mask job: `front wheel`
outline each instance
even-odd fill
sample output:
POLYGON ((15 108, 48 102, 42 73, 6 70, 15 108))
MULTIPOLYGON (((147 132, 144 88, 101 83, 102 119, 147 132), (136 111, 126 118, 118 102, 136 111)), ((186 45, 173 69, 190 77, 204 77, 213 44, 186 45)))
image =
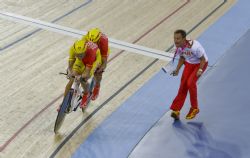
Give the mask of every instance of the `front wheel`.
POLYGON ((66 98, 65 96, 61 105, 56 119, 54 127, 54 132, 57 133, 61 126, 64 120, 67 113, 68 108, 70 105, 73 93, 73 91, 71 88, 70 90, 66 96, 66 98))

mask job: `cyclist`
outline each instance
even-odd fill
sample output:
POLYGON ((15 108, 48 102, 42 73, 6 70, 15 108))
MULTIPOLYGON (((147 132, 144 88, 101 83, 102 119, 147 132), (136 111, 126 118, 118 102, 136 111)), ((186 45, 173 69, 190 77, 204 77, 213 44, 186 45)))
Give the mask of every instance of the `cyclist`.
POLYGON ((94 74, 95 83, 96 83, 94 88, 92 97, 91 98, 92 100, 96 100, 99 94, 100 89, 100 85, 102 78, 103 73, 106 68, 107 64, 107 62, 109 54, 108 38, 104 33, 103 34, 99 28, 93 28, 88 31, 88 32, 84 37, 83 35, 83 39, 86 39, 87 41, 91 41, 97 44, 100 50, 101 56, 101 63, 97 68, 97 69, 94 74))
POLYGON ((84 90, 81 103, 80 106, 82 108, 86 108, 87 104, 87 100, 89 95, 89 90, 88 88, 89 86, 87 81, 93 74, 98 65, 101 63, 101 58, 100 51, 97 45, 94 43, 90 41, 86 41, 85 39, 80 39, 82 40, 77 40, 71 47, 69 53, 68 67, 67 72, 69 77, 69 81, 66 86, 64 94, 64 98, 66 96, 72 85, 74 81, 74 77, 73 79, 72 76, 77 76, 84 90))

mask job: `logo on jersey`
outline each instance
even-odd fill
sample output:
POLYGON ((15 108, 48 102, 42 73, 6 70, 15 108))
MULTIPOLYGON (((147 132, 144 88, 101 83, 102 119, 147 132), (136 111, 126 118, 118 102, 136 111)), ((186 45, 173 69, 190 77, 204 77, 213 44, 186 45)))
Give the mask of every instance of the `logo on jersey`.
POLYGON ((192 56, 193 54, 191 50, 191 49, 186 47, 186 49, 185 47, 182 51, 182 55, 187 56, 192 56))
POLYGON ((91 49, 96 49, 97 47, 98 46, 94 43, 89 41, 88 43, 87 41, 87 47, 91 49))

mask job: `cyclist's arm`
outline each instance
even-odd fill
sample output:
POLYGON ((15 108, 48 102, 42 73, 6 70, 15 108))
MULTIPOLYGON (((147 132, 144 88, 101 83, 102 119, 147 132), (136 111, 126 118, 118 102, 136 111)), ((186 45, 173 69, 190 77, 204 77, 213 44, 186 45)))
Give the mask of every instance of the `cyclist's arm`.
POLYGON ((178 64, 176 68, 176 71, 179 71, 184 63, 185 62, 185 58, 182 56, 181 55, 178 63, 178 64))
POLYGON ((90 76, 91 67, 86 66, 83 73, 82 74, 82 79, 83 77, 86 81, 87 80, 91 77, 90 76))
POLYGON ((106 68, 108 56, 109 56, 109 50, 110 52, 108 44, 108 40, 107 36, 103 34, 100 40, 99 47, 102 58, 102 67, 105 68, 106 68))
POLYGON ((76 59, 75 56, 75 54, 73 46, 70 48, 69 54, 68 67, 69 70, 72 70, 73 65, 76 59))
POLYGON ((102 69, 104 70, 106 68, 107 64, 107 57, 103 57, 102 55, 102 69))

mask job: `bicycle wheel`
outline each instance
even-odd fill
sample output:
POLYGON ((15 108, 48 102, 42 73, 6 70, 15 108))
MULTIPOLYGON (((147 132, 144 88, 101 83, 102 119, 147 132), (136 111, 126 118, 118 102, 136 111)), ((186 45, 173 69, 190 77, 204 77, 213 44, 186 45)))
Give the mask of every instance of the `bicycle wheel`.
POLYGON ((71 89, 66 96, 67 97, 64 97, 63 101, 58 113, 55 123, 54 128, 54 132, 57 133, 61 126, 64 120, 67 113, 66 111, 71 102, 72 97, 73 93, 73 90, 71 89))

